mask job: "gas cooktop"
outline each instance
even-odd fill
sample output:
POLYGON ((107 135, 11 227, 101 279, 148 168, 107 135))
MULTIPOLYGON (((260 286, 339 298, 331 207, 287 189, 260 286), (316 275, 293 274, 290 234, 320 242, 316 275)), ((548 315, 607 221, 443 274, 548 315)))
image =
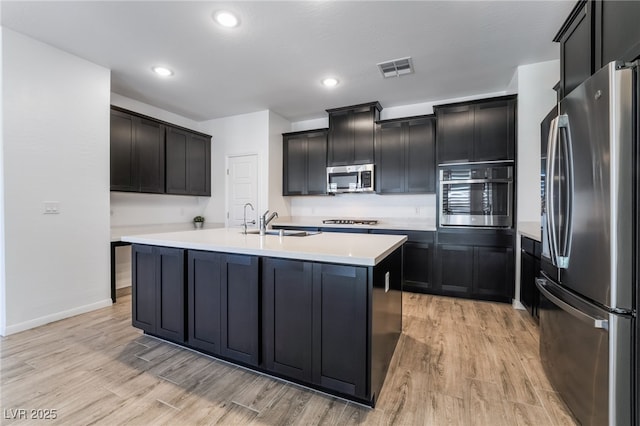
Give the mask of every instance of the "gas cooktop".
POLYGON ((327 219, 323 220, 323 224, 338 224, 359 225, 375 225, 379 222, 377 220, 363 219, 327 219))

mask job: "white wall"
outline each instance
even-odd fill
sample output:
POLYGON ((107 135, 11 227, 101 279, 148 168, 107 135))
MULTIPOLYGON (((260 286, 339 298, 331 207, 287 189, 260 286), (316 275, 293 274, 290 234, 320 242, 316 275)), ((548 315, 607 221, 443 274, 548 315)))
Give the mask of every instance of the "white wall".
POLYGON ((267 209, 278 212, 280 216, 289 215, 289 203, 286 197, 282 197, 282 133, 291 131, 291 123, 282 117, 268 110, 216 119, 201 123, 203 132, 213 135, 215 143, 212 153, 212 197, 208 201, 204 214, 211 217, 217 222, 224 222, 226 215, 226 161, 229 156, 253 154, 258 154, 258 198, 256 211, 260 214, 267 209))
POLYGON ((5 335, 6 313, 6 302, 5 293, 6 289, 5 270, 5 238, 4 225, 5 221, 4 212, 4 156, 3 106, 3 56, 2 39, 4 29, 0 26, 0 335, 5 335))
POLYGON ((517 182, 518 204, 517 221, 540 221, 541 202, 540 195, 540 123, 556 103, 556 92, 552 89, 559 80, 560 72, 559 60, 545 62, 522 66, 518 67, 517 83, 518 87, 518 153, 517 182))
POLYGON ((109 286, 109 131, 110 71, 5 28, 2 37, 3 118, 5 265, 5 301, 6 323, 2 334, 8 334, 111 304, 109 286), (60 202, 60 215, 43 215, 45 201, 60 202))
MULTIPOLYGON (((208 197, 158 194, 144 194, 120 192, 111 192, 110 199, 111 226, 176 223, 189 222, 197 215, 202 215, 208 202, 208 197)), ((201 131, 201 123, 161 109, 145 103, 137 101, 115 93, 111 93, 111 104, 173 124, 197 131, 201 131)), ((211 220, 207 217, 207 221, 211 220)))

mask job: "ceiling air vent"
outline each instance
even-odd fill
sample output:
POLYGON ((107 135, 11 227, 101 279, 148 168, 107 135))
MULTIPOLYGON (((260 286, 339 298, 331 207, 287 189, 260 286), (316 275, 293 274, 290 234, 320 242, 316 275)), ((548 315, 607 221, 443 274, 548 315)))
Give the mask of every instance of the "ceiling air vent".
POLYGON ((379 63, 377 65, 384 78, 397 77, 407 74, 413 73, 414 71, 411 57, 402 58, 393 60, 379 63))

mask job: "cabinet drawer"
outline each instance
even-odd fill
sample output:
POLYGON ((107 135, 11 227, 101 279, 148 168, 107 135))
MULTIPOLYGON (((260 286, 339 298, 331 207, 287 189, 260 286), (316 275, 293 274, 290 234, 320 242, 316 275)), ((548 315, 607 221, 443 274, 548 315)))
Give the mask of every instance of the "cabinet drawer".
POLYGON ((416 231, 394 230, 376 229, 369 232, 372 234, 403 235, 405 235, 409 238, 407 242, 426 243, 434 243, 434 238, 435 232, 431 231, 416 231))

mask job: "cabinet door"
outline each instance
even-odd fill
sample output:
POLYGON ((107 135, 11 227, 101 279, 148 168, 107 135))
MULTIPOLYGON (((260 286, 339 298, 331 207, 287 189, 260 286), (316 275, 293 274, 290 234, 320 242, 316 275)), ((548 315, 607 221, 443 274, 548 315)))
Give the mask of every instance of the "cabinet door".
POLYGON ((640 1, 608 1, 600 0, 595 2, 595 24, 596 70, 614 60, 631 61, 637 58, 640 54, 640 27, 639 23, 640 11, 640 1))
POLYGON ((405 192, 405 151, 403 148, 403 138, 402 122, 391 122, 378 125, 376 135, 377 161, 376 165, 377 189, 377 193, 401 193, 405 192))
POLYGON ((207 196, 211 196, 211 173, 210 169, 211 157, 211 138, 191 133, 187 146, 188 184, 187 193, 191 195, 207 196))
POLYGON ((258 258, 253 256, 231 255, 225 255, 222 266, 221 277, 221 355, 251 365, 258 365, 259 359, 259 316, 258 258))
POLYGON ((590 77, 594 70, 594 65, 592 43, 591 2, 585 2, 583 6, 579 11, 567 30, 562 36, 560 42, 562 96, 564 97, 585 80, 590 77))
POLYGON ((366 397, 367 367, 367 271, 365 267, 346 266, 326 264, 313 264, 313 355, 312 377, 314 383, 345 394, 366 397))
POLYGON ((443 293, 453 295, 470 296, 472 288, 473 282, 474 251, 472 246, 458 245, 438 245, 438 251, 437 255, 439 280, 438 284, 443 293))
POLYGON ((474 252, 474 262, 473 295, 486 299, 508 302, 512 300, 513 294, 514 283, 513 262, 513 249, 501 247, 475 247, 474 252))
POLYGON ((432 276, 433 260, 433 249, 432 245, 424 243, 407 242, 404 246, 404 289, 410 291, 434 291, 432 276))
POLYGON ((189 136, 189 132, 174 128, 167 128, 166 133, 166 192, 170 194, 188 194, 188 170, 187 149, 189 136))
POLYGON ((312 195, 327 194, 327 176, 326 172, 327 162, 327 136, 325 132, 320 134, 310 135, 307 140, 307 194, 312 195))
POLYGON ((312 263, 292 260, 264 258, 263 263, 263 337, 264 361, 267 369, 299 380, 311 381, 312 343, 311 339, 312 323, 312 263))
POLYGON ((175 248, 155 247, 154 250, 157 254, 157 275, 158 279, 157 304, 157 313, 158 311, 156 334, 167 339, 178 342, 185 342, 185 297, 184 250, 175 248))
POLYGON ((135 118, 135 138, 137 159, 136 163, 139 171, 139 192, 158 193, 163 193, 165 190, 165 172, 164 126, 157 122, 141 118, 135 118))
POLYGON ((475 107, 475 115, 474 126, 475 132, 473 161, 480 161, 505 160, 514 158, 515 130, 515 102, 510 100, 500 100, 502 101, 491 102, 480 104, 475 107))
POLYGON ((157 281, 156 256, 152 246, 140 245, 134 244, 131 249, 132 257, 132 325, 149 333, 155 334, 156 330, 157 281))
POLYGON ((353 130, 353 143, 354 151, 352 164, 365 164, 374 163, 374 134, 375 130, 374 119, 374 111, 370 108, 359 110, 352 111, 352 121, 351 126, 353 130))
POLYGON ((112 110, 110 122, 110 189, 113 191, 138 191, 138 183, 134 140, 135 138, 134 118, 130 115, 119 111, 112 110))
POLYGON ((526 308, 533 316, 533 290, 535 287, 535 280, 536 276, 535 265, 536 258, 522 249, 521 254, 521 268, 520 291, 520 301, 526 308))
POLYGON ((445 163, 471 161, 473 154, 474 120, 473 106, 459 106, 445 109, 439 112, 437 118, 437 133, 438 163, 445 163))
POLYGON ((405 132, 405 149, 406 179, 405 192, 410 193, 431 193, 435 192, 436 169, 435 152, 435 119, 431 119, 411 120, 406 123, 405 132))
POLYGON ((330 123, 329 137, 328 144, 328 166, 348 165, 353 163, 354 155, 354 132, 352 124, 351 113, 347 111, 331 113, 329 117, 330 123))
POLYGON ((297 137, 285 138, 283 148, 284 152, 283 195, 302 195, 306 194, 307 188, 306 170, 307 154, 307 138, 304 136, 295 136, 297 137))
POLYGON ((188 340, 190 345, 213 354, 220 354, 221 296, 221 272, 223 255, 216 253, 190 250, 188 256, 188 340))

